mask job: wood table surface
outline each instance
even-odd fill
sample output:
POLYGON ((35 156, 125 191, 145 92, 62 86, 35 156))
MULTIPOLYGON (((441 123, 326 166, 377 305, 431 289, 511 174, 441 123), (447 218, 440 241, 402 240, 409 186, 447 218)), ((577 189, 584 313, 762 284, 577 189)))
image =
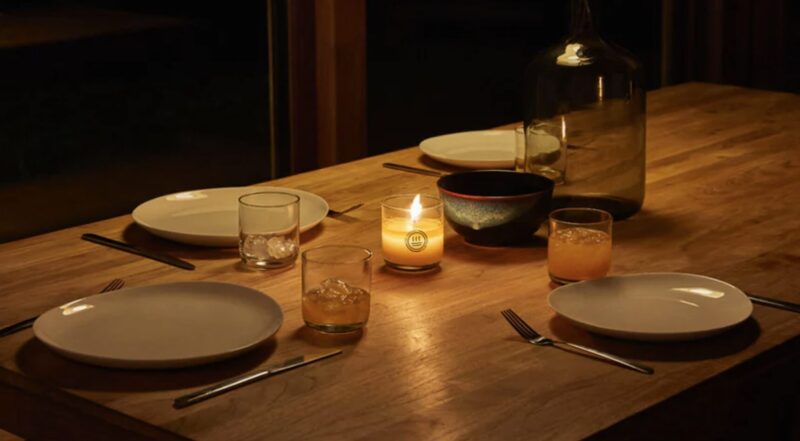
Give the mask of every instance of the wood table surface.
MULTIPOLYGON (((384 269, 380 247, 380 200, 395 193, 436 193, 435 178, 381 168, 383 161, 447 170, 411 148, 269 182, 320 194, 336 209, 364 201, 363 207, 337 219, 328 218, 301 237, 301 249, 328 244, 355 244, 375 250, 371 317, 364 333, 337 337, 321 335, 304 328, 300 310, 300 263, 287 270, 252 272, 240 268, 237 250, 191 247, 152 237, 124 216, 0 245, 0 325, 6 325, 99 290, 113 278, 123 278, 130 287, 177 281, 212 281, 236 283, 262 291, 277 300, 286 315, 282 328, 267 344, 239 358, 197 368, 155 371, 114 370, 80 364, 57 356, 34 338, 31 329, 0 339, 0 427, 25 438, 286 440, 349 439, 581 439, 648 415, 648 411, 784 348, 797 348, 800 314, 758 306, 746 323, 715 337, 686 343, 649 343, 618 340, 587 333, 558 318, 545 302, 549 291, 545 245, 498 248, 470 246, 447 227, 441 271, 416 275, 400 274, 384 269), (322 352, 332 347, 342 348, 345 354, 271 378, 178 411, 171 406, 178 395, 295 355, 322 352), (498 313, 510 307, 543 333, 606 350, 654 366, 656 374, 649 376, 551 347, 535 347, 521 340, 498 313), (186 271, 80 240, 87 231, 170 252, 197 265, 196 271, 186 271)), ((800 95, 694 83, 656 90, 648 95, 646 201, 640 214, 614 225, 613 274, 664 271, 690 272, 718 277, 753 293, 800 302, 800 114, 800 95)))

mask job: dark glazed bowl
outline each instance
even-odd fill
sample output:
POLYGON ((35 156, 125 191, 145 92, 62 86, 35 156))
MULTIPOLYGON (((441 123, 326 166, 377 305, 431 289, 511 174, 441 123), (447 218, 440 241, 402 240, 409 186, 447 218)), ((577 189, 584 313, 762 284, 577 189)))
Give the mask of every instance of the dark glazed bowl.
POLYGON ((444 215, 451 227, 468 242, 480 245, 509 245, 527 243, 549 214, 554 184, 552 180, 533 174, 502 170, 479 170, 451 174, 440 178, 437 182, 440 196, 444 204, 444 215))

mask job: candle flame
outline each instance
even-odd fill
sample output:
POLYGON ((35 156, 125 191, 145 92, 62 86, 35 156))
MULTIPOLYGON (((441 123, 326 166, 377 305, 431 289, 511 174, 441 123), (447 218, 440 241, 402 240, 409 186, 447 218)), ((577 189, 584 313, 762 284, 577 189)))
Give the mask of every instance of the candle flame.
POLYGON ((410 208, 411 222, 417 222, 422 212, 422 206, 420 200, 420 196, 418 193, 413 200, 410 208))

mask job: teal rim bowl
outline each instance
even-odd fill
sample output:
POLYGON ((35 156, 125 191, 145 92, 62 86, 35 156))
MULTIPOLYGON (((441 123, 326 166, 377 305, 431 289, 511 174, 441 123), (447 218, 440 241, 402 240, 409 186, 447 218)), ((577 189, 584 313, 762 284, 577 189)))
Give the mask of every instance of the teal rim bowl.
POLYGON ((439 193, 444 205, 444 215, 451 227, 468 242, 473 244, 495 246, 522 244, 528 242, 546 219, 550 211, 554 182, 547 178, 538 175, 504 170, 477 170, 450 174, 440 178, 437 182, 439 193))

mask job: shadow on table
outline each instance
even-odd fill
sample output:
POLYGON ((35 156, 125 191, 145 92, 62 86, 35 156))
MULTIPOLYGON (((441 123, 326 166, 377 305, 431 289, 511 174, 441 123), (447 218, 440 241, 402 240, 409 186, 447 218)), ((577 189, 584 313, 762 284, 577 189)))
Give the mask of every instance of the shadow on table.
POLYGON ((529 263, 546 260, 547 254, 547 240, 538 235, 533 236, 527 241, 508 246, 481 246, 468 243, 461 236, 453 235, 445 239, 445 265, 447 260, 458 260, 464 262, 476 262, 492 266, 510 264, 529 263))
POLYGON ((188 368, 141 370, 105 368, 76 362, 60 356, 48 348, 38 340, 33 337, 18 350, 16 359, 19 369, 27 375, 44 383, 63 388, 98 391, 129 392, 168 390, 195 387, 215 383, 239 375, 257 368, 273 354, 276 348, 276 343, 274 337, 255 349, 235 358, 206 365, 188 368))
POLYGON ((697 340, 665 342, 641 342, 597 335, 574 326, 568 320, 556 315, 550 321, 549 326, 554 338, 586 346, 636 360, 667 361, 693 361, 717 358, 740 352, 755 342, 761 332, 759 325, 754 319, 750 318, 734 328, 717 335, 697 340))
POLYGON ((268 275, 273 275, 294 270, 298 265, 297 260, 283 267, 273 268, 255 268, 247 266, 240 258, 230 265, 231 270, 241 273, 246 273, 268 275))
MULTIPOLYGON (((419 163, 430 169, 438 171, 442 173, 446 174, 464 171, 469 171, 469 169, 446 164, 435 160, 431 158, 424 154, 420 154, 418 158, 419 163)), ((428 177, 435 183, 438 178, 433 176, 428 177)), ((405 165, 416 166, 415 164, 403 164, 405 165)), ((425 176, 423 175, 417 175, 420 176, 425 176)))
MULTIPOLYGON (((355 216, 356 213, 349 212, 335 217, 326 217, 323 223, 328 222, 334 223, 336 222, 350 224, 364 221, 360 218, 355 216)), ((306 232, 301 234, 301 243, 305 243, 306 240, 310 240, 319 235, 317 231, 322 224, 306 232), (306 239, 306 235, 312 235, 306 239)), ((354 210, 358 212, 358 209, 354 210)))
POLYGON ((629 219, 613 223, 613 242, 620 243, 645 239, 654 238, 654 232, 658 232, 659 237, 665 236, 670 237, 680 237, 680 233, 686 233, 690 232, 690 226, 682 224, 678 218, 666 216, 662 213, 646 210, 644 209, 629 219))
POLYGON ((384 263, 383 264, 379 264, 378 271, 383 274, 389 276, 396 276, 409 278, 414 277, 414 282, 419 282, 434 275, 442 272, 441 265, 428 269, 416 271, 407 271, 390 267, 390 266, 384 263))
POLYGON ((128 243, 152 251, 169 254, 182 259, 199 260, 212 260, 230 258, 239 258, 238 249, 235 247, 229 247, 223 248, 198 246, 185 244, 157 237, 151 234, 136 224, 132 223, 123 232, 123 240, 128 243))
MULTIPOLYGON (((301 245, 306 243, 314 239, 319 236, 324 232, 325 228, 324 221, 316 226, 305 232, 301 233, 299 238, 301 245)), ((346 214, 337 219, 342 221, 347 220, 343 218, 347 217, 346 214)), ((347 218, 352 219, 354 218, 347 218)))
POLYGON ((315 330, 303 325, 294 332, 293 338, 301 340, 311 345, 318 347, 334 347, 338 348, 349 345, 354 345, 360 341, 367 331, 363 328, 352 332, 340 333, 326 333, 315 330))
MULTIPOLYGON (((136 224, 131 222, 123 232, 123 240, 128 243, 137 246, 153 251, 169 254, 182 259, 197 260, 239 259, 239 251, 237 247, 208 247, 185 244, 157 237, 151 234, 136 224)), ((301 244, 313 240, 324 232, 325 226, 320 224, 305 232, 300 234, 300 240, 301 244)))

